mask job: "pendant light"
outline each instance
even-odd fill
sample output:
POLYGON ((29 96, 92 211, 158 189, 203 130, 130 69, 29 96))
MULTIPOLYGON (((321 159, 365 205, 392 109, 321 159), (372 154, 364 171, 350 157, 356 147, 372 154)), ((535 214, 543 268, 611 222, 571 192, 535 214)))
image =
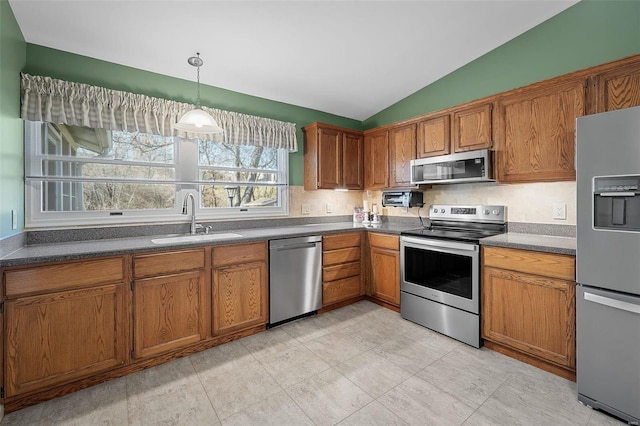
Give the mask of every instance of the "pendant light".
POLYGON ((202 109, 200 103, 200 66, 204 65, 199 53, 198 52, 195 56, 188 58, 188 63, 197 68, 197 94, 196 107, 182 116, 178 122, 174 125, 174 129, 185 132, 199 134, 222 134, 224 131, 217 123, 214 118, 202 109))

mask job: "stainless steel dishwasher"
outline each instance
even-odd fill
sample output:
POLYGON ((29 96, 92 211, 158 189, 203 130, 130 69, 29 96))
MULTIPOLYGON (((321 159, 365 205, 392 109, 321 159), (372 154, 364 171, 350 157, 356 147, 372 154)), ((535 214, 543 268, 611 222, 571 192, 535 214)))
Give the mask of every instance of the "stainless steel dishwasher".
POLYGON ((274 240, 270 240, 269 247, 270 256, 269 293, 269 324, 274 325, 293 318, 318 310, 322 305, 322 283, 321 279, 322 267, 322 242, 320 236, 309 236, 274 240))

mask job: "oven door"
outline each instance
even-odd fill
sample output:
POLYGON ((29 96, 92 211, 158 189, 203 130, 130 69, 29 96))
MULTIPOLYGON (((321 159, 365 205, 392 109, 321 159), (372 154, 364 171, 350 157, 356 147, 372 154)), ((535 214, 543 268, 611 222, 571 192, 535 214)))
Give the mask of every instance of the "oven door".
POLYGON ((453 241, 403 236, 401 240, 401 291, 454 307, 475 314, 479 314, 479 248, 477 244, 453 241))

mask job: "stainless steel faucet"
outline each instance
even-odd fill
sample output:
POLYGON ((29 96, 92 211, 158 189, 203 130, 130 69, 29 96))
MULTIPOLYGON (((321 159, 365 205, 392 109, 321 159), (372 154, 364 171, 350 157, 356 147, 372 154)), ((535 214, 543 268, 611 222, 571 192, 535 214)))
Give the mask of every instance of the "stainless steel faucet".
POLYGON ((183 203, 182 214, 187 216, 188 212, 188 200, 191 199, 191 215, 190 234, 195 235, 197 231, 196 219, 195 210, 195 198, 193 193, 187 193, 184 198, 183 203))

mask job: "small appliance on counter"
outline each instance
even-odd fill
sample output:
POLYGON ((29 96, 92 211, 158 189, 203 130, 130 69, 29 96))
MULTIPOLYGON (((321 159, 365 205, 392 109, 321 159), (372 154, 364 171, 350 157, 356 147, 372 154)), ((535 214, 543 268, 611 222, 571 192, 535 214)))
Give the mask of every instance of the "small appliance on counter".
POLYGON ((391 190, 382 192, 382 207, 404 207, 406 208, 419 207, 424 207, 423 196, 423 192, 418 190, 391 190))
POLYGON ((506 233, 506 207, 491 205, 454 206, 450 205, 430 205, 429 210, 430 226, 402 232, 400 240, 400 261, 401 317, 463 342, 477 348, 481 346, 480 331, 480 238, 506 233))
POLYGON ((591 407, 606 411, 632 424, 640 424, 640 177, 640 106, 577 118, 576 166, 577 184, 577 234, 576 271, 577 277, 576 302, 577 382, 578 400, 591 407))

